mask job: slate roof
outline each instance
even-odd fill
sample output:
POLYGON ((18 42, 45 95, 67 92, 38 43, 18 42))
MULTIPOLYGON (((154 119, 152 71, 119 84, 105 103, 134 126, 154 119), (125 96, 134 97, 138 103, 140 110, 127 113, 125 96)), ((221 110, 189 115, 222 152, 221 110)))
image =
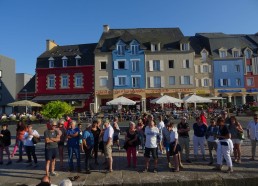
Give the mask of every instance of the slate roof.
POLYGON ((78 54, 81 58, 81 63, 79 64, 83 66, 86 65, 94 65, 94 52, 95 48, 97 45, 97 43, 93 43, 89 44, 85 44, 71 45, 61 46, 57 46, 52 49, 41 54, 37 59, 36 69, 37 68, 47 68, 49 67, 49 63, 48 59, 53 56, 55 63, 55 67, 62 67, 62 57, 66 56, 68 59, 68 66, 75 66, 76 62, 75 58, 78 54))
POLYGON ((22 90, 26 89, 27 91, 27 93, 35 93, 35 74, 29 81, 18 93, 18 94, 22 93, 20 94, 24 94, 24 91, 22 90))
MULTIPOLYGON (((232 50, 230 49, 234 48, 241 49, 241 51, 242 51, 248 47, 253 50, 255 50, 256 46, 253 42, 249 41, 246 35, 240 35, 242 34, 237 35, 233 35, 221 33, 197 33, 196 35, 199 39, 205 48, 209 46, 209 49, 207 48, 214 58, 218 58, 219 56, 219 49, 222 48, 226 48, 227 50, 227 57, 233 57, 232 54, 232 50)), ((244 53, 240 54, 243 55, 243 54, 244 53)))
POLYGON ((95 50, 95 53, 104 52, 110 52, 114 49, 116 44, 119 40, 123 40, 126 44, 128 44, 133 40, 137 40, 140 44, 141 49, 143 49, 147 51, 151 49, 151 43, 156 44, 160 43, 161 49, 161 51, 166 51, 170 50, 175 51, 179 51, 180 48, 179 41, 184 37, 183 34, 179 28, 135 28, 133 29, 111 29, 110 28, 108 32, 103 32, 101 37, 95 50))

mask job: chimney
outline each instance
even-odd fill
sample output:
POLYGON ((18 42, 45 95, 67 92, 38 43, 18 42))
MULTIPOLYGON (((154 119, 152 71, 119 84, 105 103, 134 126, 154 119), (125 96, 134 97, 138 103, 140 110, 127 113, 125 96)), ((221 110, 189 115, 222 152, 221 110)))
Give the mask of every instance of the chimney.
POLYGON ((49 51, 50 50, 56 46, 58 45, 53 41, 55 40, 48 40, 50 39, 46 40, 46 51, 49 51))
POLYGON ((103 32, 108 32, 109 30, 109 25, 103 25, 103 32))

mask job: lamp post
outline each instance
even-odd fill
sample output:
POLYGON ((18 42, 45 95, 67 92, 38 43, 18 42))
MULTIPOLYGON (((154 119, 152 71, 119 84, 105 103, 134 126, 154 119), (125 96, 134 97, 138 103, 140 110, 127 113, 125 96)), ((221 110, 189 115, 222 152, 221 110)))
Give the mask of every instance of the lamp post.
MULTIPOLYGON (((23 89, 23 90, 25 93, 25 100, 27 100, 27 89, 23 89)), ((25 106, 25 111, 27 115, 27 106, 25 106)))

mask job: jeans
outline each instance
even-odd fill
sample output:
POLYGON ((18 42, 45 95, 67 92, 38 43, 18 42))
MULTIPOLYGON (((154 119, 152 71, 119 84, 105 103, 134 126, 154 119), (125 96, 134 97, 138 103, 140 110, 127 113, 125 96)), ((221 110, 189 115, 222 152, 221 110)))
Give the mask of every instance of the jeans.
POLYGON ((131 156, 132 154, 133 162, 133 166, 136 167, 136 160, 137 162, 136 155, 136 147, 132 146, 129 146, 127 149, 127 156, 128 166, 132 165, 131 164, 131 156))
POLYGON ((79 146, 77 147, 69 147, 68 145, 68 161, 69 167, 70 169, 74 169, 73 162, 73 153, 75 154, 77 161, 77 169, 80 168, 80 151, 79 146))
POLYGON ((252 157, 255 157, 256 148, 256 144, 257 144, 256 140, 252 140, 251 138, 251 147, 252 151, 251 149, 252 153, 252 157))
POLYGON ((93 148, 88 148, 90 149, 84 149, 85 151, 85 169, 86 171, 90 170, 89 161, 92 149, 93 148))
POLYGON ((3 162, 3 150, 5 150, 8 157, 8 161, 12 161, 11 160, 10 156, 11 157, 10 155, 9 146, 5 146, 7 147, 0 147, 0 162, 3 162))
POLYGON ((21 160, 22 159, 23 151, 23 147, 24 145, 22 140, 18 140, 17 138, 17 142, 19 149, 19 159, 21 160))
POLYGON ((26 153, 28 158, 28 161, 31 162, 32 160, 31 156, 32 156, 35 164, 37 163, 37 158, 35 152, 35 146, 25 146, 26 153))

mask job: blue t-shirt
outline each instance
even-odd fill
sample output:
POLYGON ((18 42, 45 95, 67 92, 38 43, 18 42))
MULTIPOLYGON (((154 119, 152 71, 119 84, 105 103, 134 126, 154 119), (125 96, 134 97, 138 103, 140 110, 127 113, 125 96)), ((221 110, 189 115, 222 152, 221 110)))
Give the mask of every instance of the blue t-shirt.
POLYGON ((85 139, 87 144, 87 146, 93 147, 94 145, 94 137, 92 132, 90 131, 85 130, 83 133, 82 138, 83 139, 85 139))
POLYGON ((79 128, 77 128, 71 129, 71 128, 67 130, 67 136, 74 134, 78 132, 78 136, 76 137, 68 138, 67 146, 68 145, 70 147, 79 147, 79 142, 80 138, 79 135, 80 131, 79 128))

